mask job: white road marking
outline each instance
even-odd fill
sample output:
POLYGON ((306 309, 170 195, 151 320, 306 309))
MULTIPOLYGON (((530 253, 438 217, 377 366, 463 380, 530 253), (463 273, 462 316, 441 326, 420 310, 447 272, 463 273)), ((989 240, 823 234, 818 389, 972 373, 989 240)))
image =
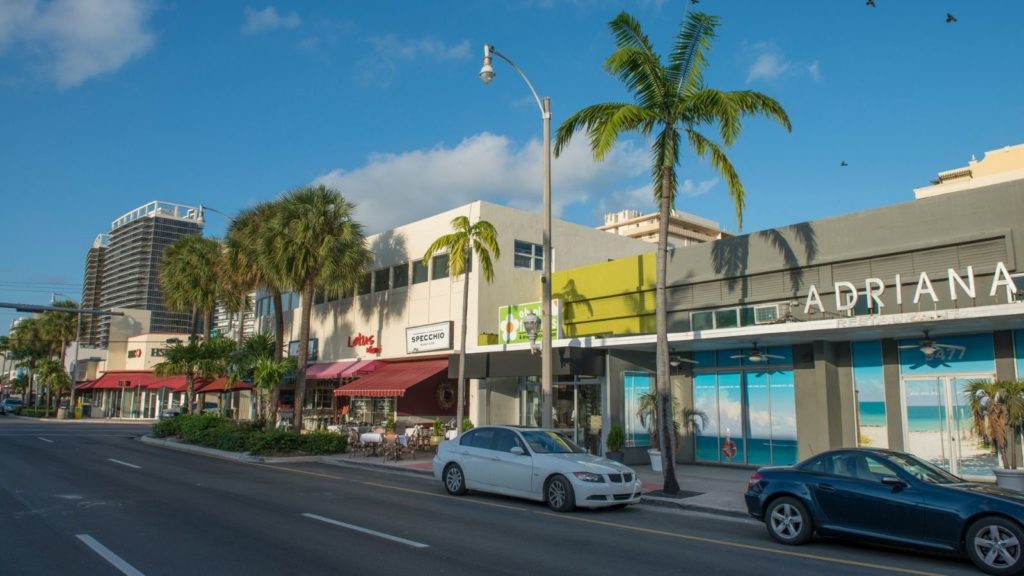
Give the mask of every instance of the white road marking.
POLYGON ((136 569, 93 538, 87 534, 77 534, 76 537, 91 548, 94 551, 127 576, 144 576, 144 574, 136 569))
POLYGON ((417 548, 429 548, 429 545, 409 540, 395 536, 346 523, 335 520, 314 514, 304 512, 303 516, 330 524, 350 529, 356 531, 396 542, 417 548))
POLYGON ((128 467, 135 469, 141 469, 141 466, 136 465, 122 461, 116 459, 108 458, 109 461, 128 467))
POLYGON ((36 437, 40 440, 49 443, 54 443, 54 441, 43 437, 36 437))

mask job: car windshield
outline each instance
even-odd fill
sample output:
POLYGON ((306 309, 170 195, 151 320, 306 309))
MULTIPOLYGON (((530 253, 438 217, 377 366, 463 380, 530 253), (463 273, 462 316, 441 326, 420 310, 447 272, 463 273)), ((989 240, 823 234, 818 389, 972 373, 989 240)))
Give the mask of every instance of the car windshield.
POLYGON ((963 483, 964 480, 931 463, 907 454, 889 454, 888 457, 891 462, 899 467, 906 472, 925 482, 935 484, 950 484, 963 483))
POLYGON ((586 453, 586 450, 577 445, 570 439, 562 433, 552 431, 536 430, 530 431, 521 431, 522 435, 530 447, 536 454, 546 454, 586 453))

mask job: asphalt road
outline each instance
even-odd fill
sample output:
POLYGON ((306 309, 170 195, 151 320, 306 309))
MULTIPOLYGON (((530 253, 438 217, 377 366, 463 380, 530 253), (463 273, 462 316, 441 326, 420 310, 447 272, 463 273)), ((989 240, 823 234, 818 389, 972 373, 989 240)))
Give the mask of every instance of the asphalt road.
POLYGON ((979 574, 965 561, 825 541, 798 548, 775 545, 761 525, 751 521, 648 506, 558 514, 537 503, 473 494, 458 498, 448 496, 439 483, 420 475, 318 464, 251 464, 152 447, 134 439, 149 427, 123 424, 41 423, 32 420, 0 417, 0 574, 176 575, 185 574, 332 574, 385 575, 584 574, 590 576, 652 574, 785 574, 789 575, 936 574, 979 574))

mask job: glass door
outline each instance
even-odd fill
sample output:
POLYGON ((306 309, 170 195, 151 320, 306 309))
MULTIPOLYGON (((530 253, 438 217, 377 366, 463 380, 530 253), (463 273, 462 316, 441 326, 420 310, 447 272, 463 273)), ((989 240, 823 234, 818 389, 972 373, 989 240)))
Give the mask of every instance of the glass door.
POLYGON ((971 376, 941 376, 925 378, 904 379, 904 435, 907 451, 959 475, 991 475, 996 459, 995 452, 971 431, 971 417, 964 391, 971 380, 986 378, 992 378, 992 374, 971 376))

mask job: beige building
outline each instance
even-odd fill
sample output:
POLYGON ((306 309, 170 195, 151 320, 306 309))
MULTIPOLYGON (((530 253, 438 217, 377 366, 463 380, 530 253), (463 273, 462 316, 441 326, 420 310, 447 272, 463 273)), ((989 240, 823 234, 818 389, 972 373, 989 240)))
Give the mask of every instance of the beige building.
POLYGON ((914 189, 915 197, 919 199, 955 192, 974 189, 1001 183, 1024 179, 1024 143, 1013 146, 1007 146, 1001 149, 986 152, 981 161, 976 160, 973 156, 966 167, 957 168, 940 172, 937 179, 928 186, 914 189))
MULTIPOLYGON (((718 222, 673 209, 669 222, 669 244, 679 248, 729 237, 733 235, 722 230, 718 222)), ((642 214, 636 210, 623 210, 618 212, 606 214, 604 218, 604 224, 597 229, 621 236, 633 238, 656 244, 658 240, 659 213, 642 214)))

